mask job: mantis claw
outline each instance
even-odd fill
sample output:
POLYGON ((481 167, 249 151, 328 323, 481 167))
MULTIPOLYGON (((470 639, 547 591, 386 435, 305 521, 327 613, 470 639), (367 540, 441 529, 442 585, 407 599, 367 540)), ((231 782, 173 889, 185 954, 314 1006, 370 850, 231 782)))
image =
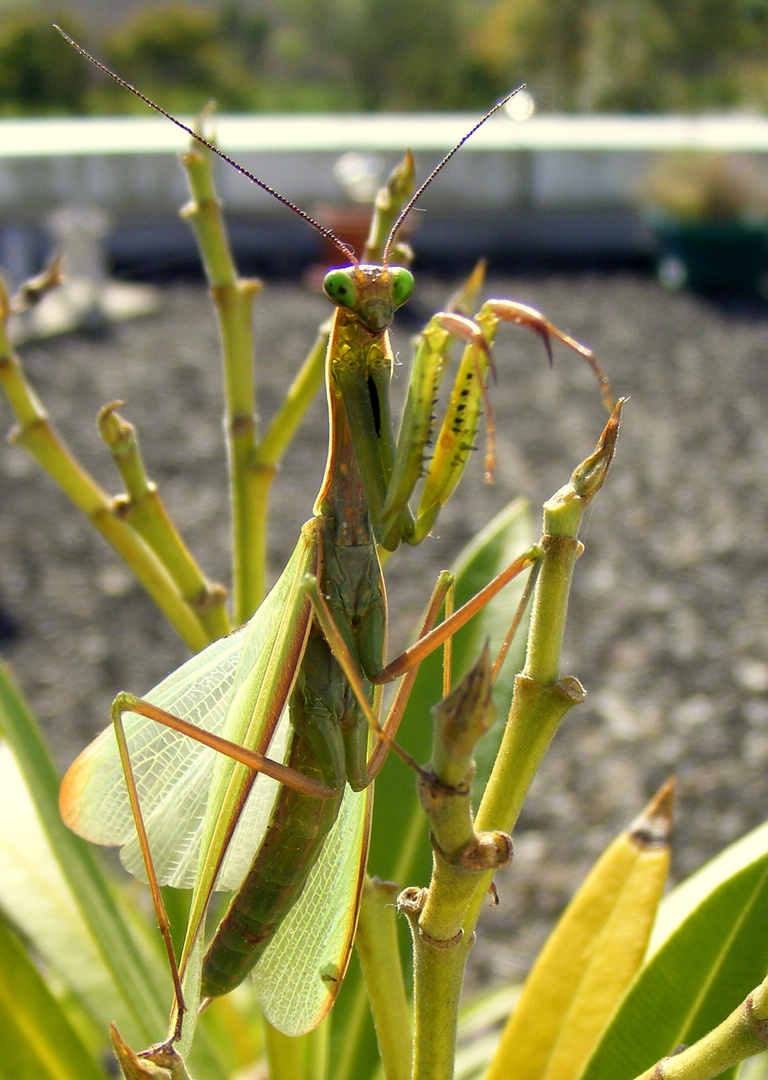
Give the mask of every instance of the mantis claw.
POLYGON ((567 344, 571 344, 579 350, 583 348, 576 342, 560 333, 541 313, 525 304, 507 300, 490 300, 484 307, 493 314, 496 319, 527 327, 539 336, 542 340, 547 353, 549 365, 553 367, 553 355, 551 345, 551 333, 567 344))
POLYGON ((612 412, 615 402, 608 379, 592 350, 557 328, 539 311, 525 304, 507 300, 491 300, 486 302, 477 317, 478 324, 495 329, 496 322, 503 321, 524 326, 541 337, 546 350, 550 367, 554 364, 550 338, 554 337, 567 347, 579 355, 589 364, 599 383, 604 404, 608 412, 612 412))

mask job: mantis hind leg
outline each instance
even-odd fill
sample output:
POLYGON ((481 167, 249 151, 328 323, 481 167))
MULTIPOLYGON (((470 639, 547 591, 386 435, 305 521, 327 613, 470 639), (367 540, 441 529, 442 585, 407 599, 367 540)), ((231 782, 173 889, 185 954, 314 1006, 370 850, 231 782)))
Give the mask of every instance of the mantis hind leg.
POLYGON ((120 694, 112 705, 112 717, 122 766, 135 825, 158 925, 163 941, 167 956, 173 984, 175 1005, 174 1013, 175 1019, 174 1029, 168 1036, 173 1041, 180 1039, 183 1017, 187 1010, 183 992, 181 975, 170 933, 171 927, 151 853, 147 832, 142 813, 127 741, 122 722, 122 713, 126 711, 136 711, 137 700, 126 694, 120 694))
POLYGON ((331 788, 321 781, 207 731, 144 700, 127 693, 120 693, 112 704, 112 719, 132 814, 157 920, 166 951, 173 984, 175 1004, 173 1029, 169 1036, 172 1042, 179 1038, 184 1014, 187 1010, 182 987, 182 976, 171 938, 171 922, 167 913, 153 859, 122 719, 123 713, 132 712, 156 721, 204 744, 259 772, 265 773, 301 794, 324 800, 339 797, 338 786, 331 788))

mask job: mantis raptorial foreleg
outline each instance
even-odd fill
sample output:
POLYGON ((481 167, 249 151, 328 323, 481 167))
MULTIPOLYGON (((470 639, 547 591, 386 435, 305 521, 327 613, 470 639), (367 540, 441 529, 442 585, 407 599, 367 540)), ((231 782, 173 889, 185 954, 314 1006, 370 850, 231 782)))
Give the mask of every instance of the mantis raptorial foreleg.
POLYGON ((543 340, 548 359, 552 363, 551 337, 557 339, 587 362, 597 378, 608 413, 615 404, 609 382, 593 352, 556 327, 538 311, 526 305, 506 300, 487 300, 473 319, 445 313, 436 314, 421 333, 412 369, 407 398, 390 480, 381 511, 381 533, 387 538, 392 520, 407 504, 421 476, 428 444, 433 441, 434 446, 415 518, 411 517, 401 536, 409 544, 421 543, 432 529, 439 513, 454 491, 474 447, 481 411, 485 411, 487 433, 485 463, 486 480, 492 480, 495 464, 495 423, 485 384, 488 369, 492 367, 491 350, 500 321, 527 327, 543 340), (442 425, 434 435, 433 405, 446 365, 451 345, 456 338, 467 344, 450 395, 442 425))

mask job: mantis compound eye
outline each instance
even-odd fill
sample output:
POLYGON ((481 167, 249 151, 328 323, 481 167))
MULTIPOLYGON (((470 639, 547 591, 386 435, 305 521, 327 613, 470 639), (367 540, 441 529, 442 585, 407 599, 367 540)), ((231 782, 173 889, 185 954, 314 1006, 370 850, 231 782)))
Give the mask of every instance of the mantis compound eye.
POLYGON ((391 271, 392 277, 391 293, 394 306, 398 307, 405 303, 411 296, 414 288, 414 279, 411 273, 407 269, 401 268, 395 268, 391 271))
POLYGON ((323 283, 323 289, 327 297, 335 303, 347 307, 354 307, 357 300, 357 289, 349 274, 344 270, 332 270, 326 276, 323 283))

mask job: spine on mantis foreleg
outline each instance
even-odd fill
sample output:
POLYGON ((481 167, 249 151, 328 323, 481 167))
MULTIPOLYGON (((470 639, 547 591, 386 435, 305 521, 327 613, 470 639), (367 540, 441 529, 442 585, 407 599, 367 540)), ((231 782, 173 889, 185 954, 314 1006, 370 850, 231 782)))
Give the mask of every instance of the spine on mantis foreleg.
POLYGON ((435 448, 427 473, 417 514, 416 537, 422 537, 431 531, 440 510, 450 497, 458 483, 474 446, 483 406, 483 389, 490 361, 490 347, 494 341, 499 320, 488 322, 476 317, 476 322, 482 329, 486 345, 485 351, 472 344, 465 347, 451 393, 443 422, 435 440, 435 448))
POLYGON ((433 318, 421 333, 412 369, 389 490, 381 516, 386 520, 394 508, 406 504, 423 472, 425 455, 433 432, 433 411, 436 395, 444 373, 452 340, 451 333, 441 325, 437 318, 433 318))

